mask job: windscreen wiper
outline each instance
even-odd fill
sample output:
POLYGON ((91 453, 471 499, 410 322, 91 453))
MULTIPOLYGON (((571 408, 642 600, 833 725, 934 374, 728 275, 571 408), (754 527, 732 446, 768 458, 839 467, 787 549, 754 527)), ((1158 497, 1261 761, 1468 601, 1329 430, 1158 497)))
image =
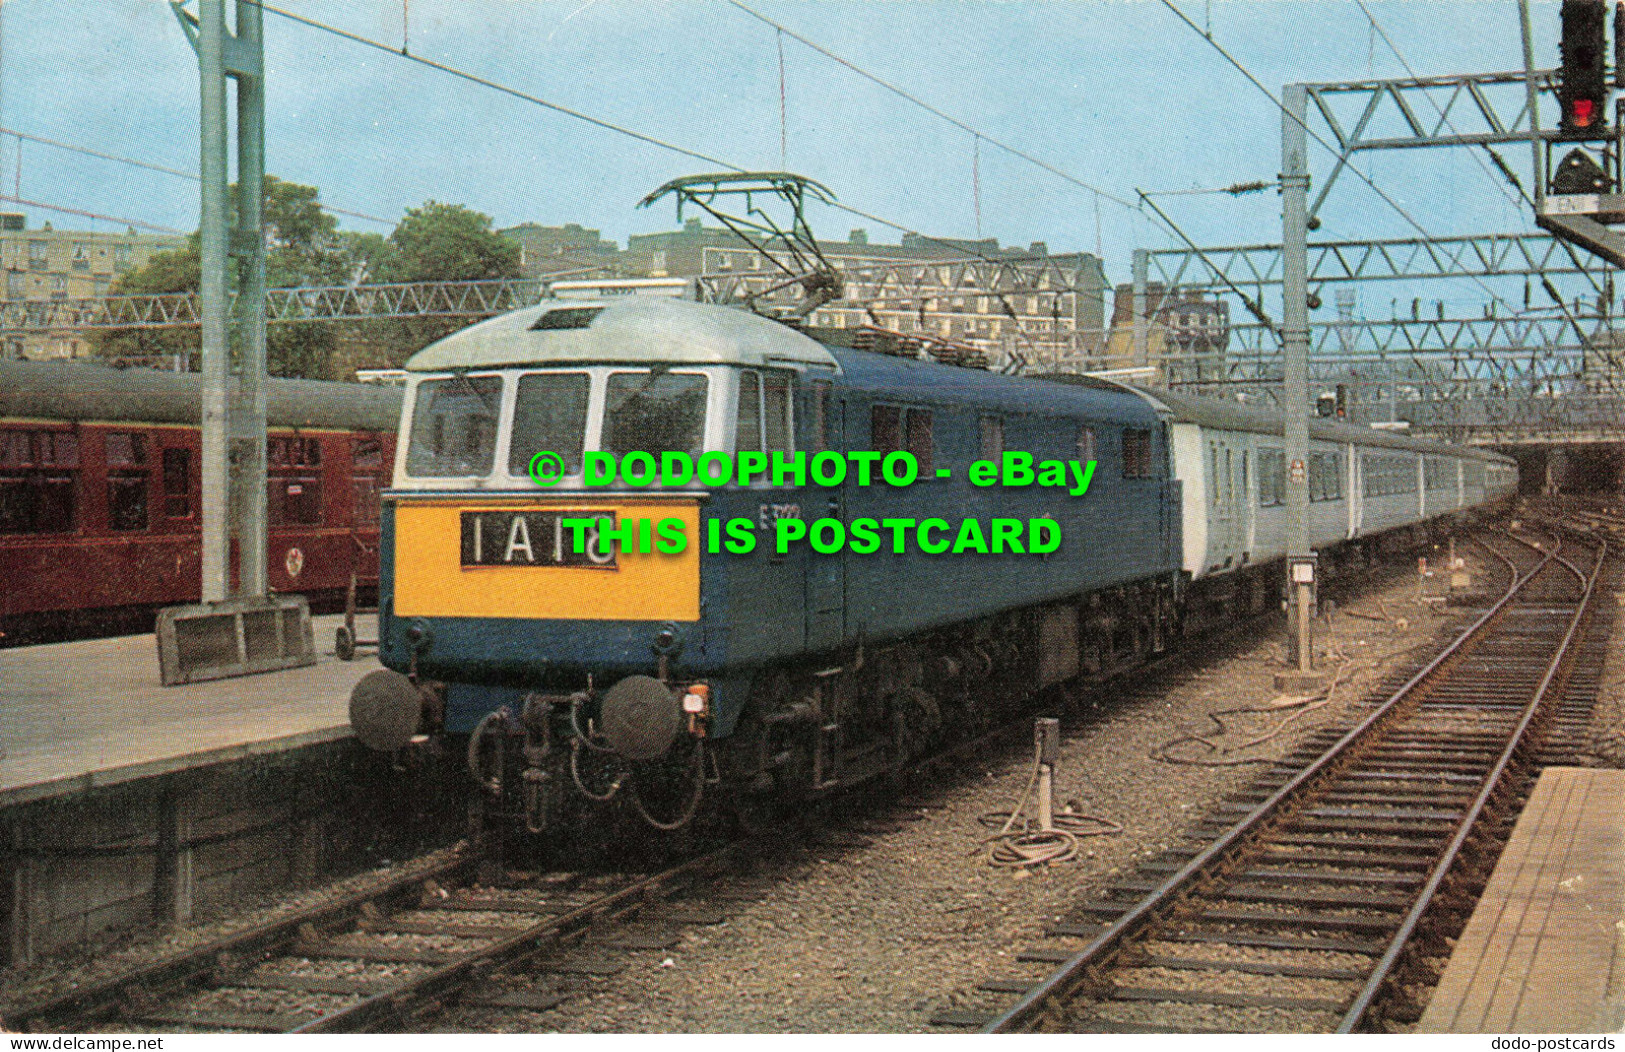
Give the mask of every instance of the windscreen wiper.
POLYGON ((497 414, 497 409, 490 402, 486 394, 473 384, 467 374, 466 370, 453 371, 452 375, 457 379, 472 393, 478 398, 486 411, 494 416, 497 414))

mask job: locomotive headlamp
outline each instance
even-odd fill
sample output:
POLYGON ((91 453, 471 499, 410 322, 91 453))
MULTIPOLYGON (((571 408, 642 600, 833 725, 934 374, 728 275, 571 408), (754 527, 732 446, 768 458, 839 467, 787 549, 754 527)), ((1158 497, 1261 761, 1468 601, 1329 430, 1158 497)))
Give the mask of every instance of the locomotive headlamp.
POLYGON ((688 718, 688 733, 697 738, 705 738, 707 733, 706 724, 709 717, 709 685, 702 683, 690 685, 682 700, 682 708, 688 718))

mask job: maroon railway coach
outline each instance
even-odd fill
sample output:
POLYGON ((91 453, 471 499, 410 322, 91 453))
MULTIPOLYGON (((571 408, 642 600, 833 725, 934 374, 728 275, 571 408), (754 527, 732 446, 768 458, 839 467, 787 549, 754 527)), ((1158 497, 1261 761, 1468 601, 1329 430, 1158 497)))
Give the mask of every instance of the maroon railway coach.
MULTIPOLYGON (((200 376, 84 364, 0 361, 0 633, 0 646, 72 634, 151 628, 151 614, 157 607, 198 601, 200 594, 200 376)), ((379 496, 390 478, 401 397, 396 389, 366 385, 272 379, 268 389, 267 485, 268 567, 273 591, 309 594, 317 604, 343 596, 354 575, 376 578, 379 496)))

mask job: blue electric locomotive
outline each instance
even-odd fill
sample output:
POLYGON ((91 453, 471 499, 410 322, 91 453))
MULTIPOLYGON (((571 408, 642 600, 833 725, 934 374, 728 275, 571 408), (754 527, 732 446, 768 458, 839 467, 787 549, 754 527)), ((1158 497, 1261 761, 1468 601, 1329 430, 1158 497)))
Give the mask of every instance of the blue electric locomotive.
MULTIPOLYGON (((747 312, 667 299, 628 297, 602 301, 553 301, 474 325, 412 358, 393 489, 384 498, 380 631, 383 663, 414 681, 445 683, 439 730, 477 736, 471 752, 499 776, 482 749, 523 734, 531 786, 582 783, 582 765, 686 765, 708 749, 704 774, 738 792, 806 793, 851 783, 902 762, 950 729, 979 727, 994 715, 992 704, 1167 645, 1178 595, 1181 536, 1164 429, 1154 408, 1135 393, 1108 386, 1077 388, 835 346, 747 312), (659 489, 586 487, 588 454, 804 454, 909 451, 921 478, 905 488, 849 474, 840 486, 753 483, 659 489), (779 519, 912 524, 884 534, 882 551, 820 554, 801 542, 778 551, 779 519), (972 484, 971 461, 1001 463, 1006 452, 1096 466, 1081 497, 1074 477, 1064 486, 972 484), (572 523, 678 520, 687 543, 677 552, 574 543, 572 523), (1022 525, 1003 552, 942 551, 968 518, 987 536, 997 518, 1022 525), (745 555, 705 542, 709 521, 750 521, 755 543, 745 555), (1032 520, 1051 519, 1060 544, 1046 553, 1026 551, 1032 520), (542 451, 559 454, 563 479, 543 487, 528 472, 542 451)), ((353 723, 370 744, 398 748, 418 726, 419 691, 402 677, 377 672, 356 692, 353 723)), ((549 793, 536 792, 532 825, 544 820, 549 793)), ((599 787, 625 776, 602 769, 599 787)))
MULTIPOLYGON (((837 345, 743 311, 658 297, 556 300, 477 324, 413 357, 392 488, 384 497, 380 634, 385 671, 367 677, 352 698, 352 725, 375 748, 398 749, 421 729, 470 737, 468 753, 479 780, 494 789, 517 776, 528 826, 542 829, 571 797, 603 799, 623 786, 656 825, 686 819, 708 783, 734 799, 815 793, 880 774, 944 738, 983 726, 1036 690, 1088 673, 1131 665, 1172 645, 1195 589, 1227 594, 1226 573, 1255 560, 1209 567, 1207 551, 1237 496, 1250 507, 1260 485, 1250 452, 1212 456, 1213 476, 1203 474, 1202 441, 1229 442, 1215 425, 1250 434, 1271 429, 1264 414, 1205 419, 1191 406, 1110 384, 1008 376, 837 345), (688 463, 839 459, 910 453, 920 476, 907 487, 847 476, 832 486, 795 475, 670 486, 592 485, 596 463, 670 454, 688 463), (1057 468, 1061 486, 987 473, 1007 462, 1057 468), (675 785, 680 805, 652 815, 638 786, 675 785), (822 553, 806 542, 816 521, 848 541, 822 553), (543 486, 531 469, 547 453, 559 475, 543 486), (1202 510, 1213 492, 1214 529, 1202 510)), ((1362 432, 1341 429, 1348 456, 1361 456, 1362 432)), ((1409 441, 1384 435, 1371 440, 1388 448, 1409 441)), ((1358 460, 1345 499, 1357 500, 1358 460)))

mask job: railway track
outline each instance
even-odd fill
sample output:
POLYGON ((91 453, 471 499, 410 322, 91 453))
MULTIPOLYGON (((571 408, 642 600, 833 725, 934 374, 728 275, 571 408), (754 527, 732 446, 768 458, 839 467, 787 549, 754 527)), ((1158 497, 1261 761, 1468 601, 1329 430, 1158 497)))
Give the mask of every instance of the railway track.
MULTIPOLYGON (((481 885, 478 859, 465 856, 90 985, 46 1002, 0 1009, 6 1026, 32 1032, 132 1031, 332 1033, 424 1029, 452 1015, 462 1030, 514 1013, 545 1011, 620 971, 638 952, 667 950, 692 926, 721 923, 735 907, 766 893, 797 849, 860 846, 918 815, 919 797, 905 797, 844 826, 805 821, 782 829, 770 838, 739 841, 655 874, 549 873, 481 885)), ((1026 717, 912 765, 911 780, 952 771, 959 760, 1013 743, 1024 744, 1031 728, 1026 717)), ((1191 660, 1186 652, 1155 662, 1152 668, 1191 660)))
MULTIPOLYGON (((639 954, 676 947, 686 929, 723 923, 735 909, 766 894, 807 853, 861 847, 919 817, 930 805, 904 795, 845 820, 812 816, 784 825, 771 836, 741 838, 655 873, 510 873, 494 883, 480 883, 491 866, 471 853, 419 872, 102 980, 48 1001, 0 1009, 5 1027, 28 1032, 342 1033, 431 1029, 455 1014, 454 1030, 516 1029, 514 1014, 547 1011, 622 971, 639 954)), ((955 750, 917 765, 922 774, 950 762, 955 750)))
POLYGON ((1022 974, 989 978, 966 1005, 936 1017, 938 1025, 975 1026, 990 1032, 1304 1032, 1381 1030, 1415 1020, 1436 976, 1430 972, 1469 915, 1544 753, 1562 755, 1583 733, 1584 717, 1607 646, 1607 619, 1595 616, 1591 599, 1611 554, 1606 542, 1556 534, 1544 543, 1515 537, 1485 543, 1510 571, 1506 593, 1452 644, 1351 727, 1320 732, 1193 832, 1191 845, 1165 854, 1048 929, 1046 942, 1012 955, 1022 974))
POLYGON ((748 868, 737 842, 651 875, 550 873, 491 886, 475 883, 476 859, 465 857, 343 900, 258 928, 53 1000, 6 1012, 8 1026, 33 1031, 158 1030, 168 1032, 344 1033, 410 1026, 420 1013, 452 1005, 478 1005, 495 1010, 545 1010, 570 996, 568 977, 612 972, 615 952, 674 944, 683 925, 722 920, 714 904, 694 898, 694 890, 726 872, 736 882, 748 868))

